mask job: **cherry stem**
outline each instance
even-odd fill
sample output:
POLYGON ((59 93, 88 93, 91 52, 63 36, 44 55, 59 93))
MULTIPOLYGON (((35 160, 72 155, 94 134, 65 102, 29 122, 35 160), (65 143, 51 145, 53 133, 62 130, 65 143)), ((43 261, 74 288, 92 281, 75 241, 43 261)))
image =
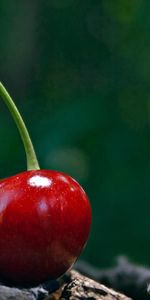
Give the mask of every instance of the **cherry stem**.
POLYGON ((28 131, 22 118, 14 102, 5 88, 1 82, 0 83, 0 95, 7 106, 17 126, 21 136, 24 146, 26 154, 27 162, 27 170, 39 170, 40 168, 37 159, 32 142, 29 135, 28 131))

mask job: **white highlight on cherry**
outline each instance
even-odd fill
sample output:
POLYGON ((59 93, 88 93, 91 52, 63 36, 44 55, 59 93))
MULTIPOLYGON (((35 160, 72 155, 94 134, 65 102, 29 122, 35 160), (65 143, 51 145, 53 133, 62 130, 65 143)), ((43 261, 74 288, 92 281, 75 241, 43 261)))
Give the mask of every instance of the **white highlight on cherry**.
POLYGON ((8 195, 4 193, 4 195, 3 195, 1 200, 0 203, 0 214, 3 213, 3 212, 6 208, 10 202, 11 201, 9 195, 8 195))
POLYGON ((47 204, 45 199, 41 199, 41 200, 38 205, 38 209, 39 213, 44 213, 48 211, 48 204, 47 204))
POLYGON ((56 177, 63 182, 68 184, 70 182, 68 180, 64 175, 60 174, 56 177))
POLYGON ((52 180, 46 177, 45 177, 38 175, 34 175, 36 176, 31 177, 28 181, 29 184, 34 187, 47 187, 51 186, 52 182, 52 180))

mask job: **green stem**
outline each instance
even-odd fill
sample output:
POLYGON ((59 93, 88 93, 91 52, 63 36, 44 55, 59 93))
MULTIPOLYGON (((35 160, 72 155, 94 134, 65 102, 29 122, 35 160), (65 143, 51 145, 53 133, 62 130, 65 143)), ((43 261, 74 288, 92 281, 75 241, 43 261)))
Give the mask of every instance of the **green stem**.
POLYGON ((5 88, 1 82, 0 83, 0 95, 7 106, 17 126, 21 136, 24 146, 26 154, 27 162, 27 169, 30 170, 36 170, 40 169, 39 166, 34 149, 33 145, 26 127, 22 118, 15 104, 5 88))

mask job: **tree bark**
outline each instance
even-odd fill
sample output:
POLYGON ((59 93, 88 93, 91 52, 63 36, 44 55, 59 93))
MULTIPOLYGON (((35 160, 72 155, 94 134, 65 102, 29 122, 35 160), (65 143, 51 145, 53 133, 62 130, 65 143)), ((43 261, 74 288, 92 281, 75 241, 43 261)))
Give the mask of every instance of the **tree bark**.
POLYGON ((81 300, 85 299, 90 300, 128 300, 131 299, 127 297, 111 289, 110 289, 103 285, 87 277, 83 276, 77 272, 75 271, 71 271, 70 275, 71 281, 64 288, 61 295, 60 299, 63 300, 81 300))
POLYGON ((96 281, 101 283, 115 290, 119 291, 127 296, 137 300, 150 300, 150 268, 138 265, 131 262, 125 257, 118 257, 116 265, 110 268, 104 269, 100 269, 93 266, 86 262, 78 261, 75 266, 76 270, 77 270, 85 276, 89 277, 96 281))
POLYGON ((89 278, 82 275, 76 271, 72 270, 59 281, 50 281, 40 286, 33 288, 27 289, 21 288, 17 288, 0 285, 0 300, 85 300, 83 299, 90 300, 130 300, 132 299, 110 289, 103 285, 89 278))

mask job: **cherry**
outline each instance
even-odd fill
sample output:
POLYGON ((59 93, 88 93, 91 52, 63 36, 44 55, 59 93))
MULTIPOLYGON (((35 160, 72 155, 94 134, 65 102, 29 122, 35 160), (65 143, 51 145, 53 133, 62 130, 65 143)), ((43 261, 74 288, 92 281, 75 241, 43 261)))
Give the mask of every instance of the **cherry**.
POLYGON ((34 285, 49 279, 55 279, 65 273, 74 263, 82 251, 84 246, 88 239, 91 223, 91 209, 88 198, 80 185, 71 177, 61 172, 46 170, 40 170, 33 146, 27 130, 23 121, 13 101, 2 84, 0 82, 0 94, 7 105, 19 129, 25 148, 27 159, 28 170, 0 181, 0 278, 22 285, 34 285))

